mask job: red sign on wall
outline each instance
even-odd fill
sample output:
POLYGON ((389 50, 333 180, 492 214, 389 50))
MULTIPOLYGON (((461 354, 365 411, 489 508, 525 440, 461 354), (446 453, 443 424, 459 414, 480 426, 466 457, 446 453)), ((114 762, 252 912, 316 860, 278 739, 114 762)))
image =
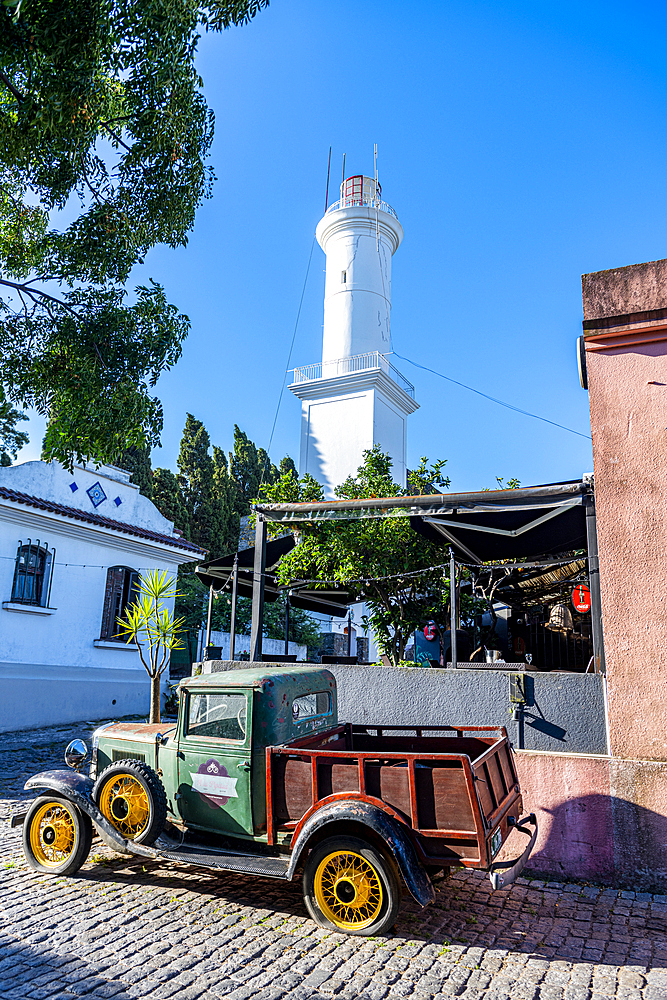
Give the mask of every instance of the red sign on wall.
POLYGON ((572 602, 575 610, 582 613, 589 611, 591 607, 591 594, 589 589, 586 585, 580 584, 574 588, 572 595, 572 602))
POLYGON ((425 626, 423 631, 425 639, 429 641, 433 641, 436 637, 436 627, 434 623, 430 622, 425 626))

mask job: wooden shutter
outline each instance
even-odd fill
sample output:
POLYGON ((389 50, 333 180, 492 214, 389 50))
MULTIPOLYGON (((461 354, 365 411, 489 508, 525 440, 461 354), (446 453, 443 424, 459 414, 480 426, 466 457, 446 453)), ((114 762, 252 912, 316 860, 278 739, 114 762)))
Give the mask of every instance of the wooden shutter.
POLYGON ((118 630, 116 619, 122 613, 123 595, 126 579, 126 575, 130 572, 124 567, 113 567, 108 570, 106 586, 100 638, 112 640, 116 637, 118 630))

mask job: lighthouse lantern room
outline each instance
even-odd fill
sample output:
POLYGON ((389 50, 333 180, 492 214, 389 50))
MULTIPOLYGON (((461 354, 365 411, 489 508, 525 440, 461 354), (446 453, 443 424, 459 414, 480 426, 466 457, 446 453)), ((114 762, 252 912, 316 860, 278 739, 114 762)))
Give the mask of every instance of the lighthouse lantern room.
POLYGON ((357 174, 342 181, 339 200, 330 206, 316 228, 316 237, 326 256, 326 270, 322 362, 296 369, 290 390, 302 401, 300 474, 309 473, 324 485, 326 497, 334 497, 335 488, 356 471, 363 458, 363 452, 377 444, 392 457, 394 479, 404 485, 406 476, 406 418, 418 408, 413 387, 391 363, 391 259, 403 239, 403 229, 393 209, 381 199, 381 187, 373 178, 357 174))

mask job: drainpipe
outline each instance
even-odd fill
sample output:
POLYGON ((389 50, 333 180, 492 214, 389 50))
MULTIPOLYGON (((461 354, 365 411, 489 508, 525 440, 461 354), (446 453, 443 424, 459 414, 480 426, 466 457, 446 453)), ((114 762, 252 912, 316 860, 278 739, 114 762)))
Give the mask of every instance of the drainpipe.
POLYGON ((450 562, 450 634, 451 658, 452 668, 457 668, 457 638, 456 634, 457 622, 456 591, 456 566, 454 553, 451 547, 449 548, 450 562))
POLYGON ((250 660, 254 662, 262 662, 262 654, 263 622, 267 532, 267 525, 263 515, 258 512, 256 522, 255 537, 253 579, 252 614, 250 653, 250 660))
POLYGON ((284 627, 284 653, 287 657, 289 653, 289 637, 290 615, 290 599, 289 592, 286 592, 285 616, 284 627))
POLYGON ((593 650, 595 673, 605 674, 604 643, 602 621, 601 598, 595 504, 593 495, 589 494, 586 498, 586 522, 588 557, 589 582, 591 594, 591 615, 593 650))
POLYGON ((230 630, 230 652, 229 657, 232 662, 235 658, 235 640, 236 622, 237 600, 238 574, 238 552, 234 558, 232 578, 232 588, 230 630))
POLYGON ((213 588, 212 583, 209 588, 209 592, 207 616, 206 639, 206 647, 210 646, 211 624, 212 612, 213 592, 213 588))

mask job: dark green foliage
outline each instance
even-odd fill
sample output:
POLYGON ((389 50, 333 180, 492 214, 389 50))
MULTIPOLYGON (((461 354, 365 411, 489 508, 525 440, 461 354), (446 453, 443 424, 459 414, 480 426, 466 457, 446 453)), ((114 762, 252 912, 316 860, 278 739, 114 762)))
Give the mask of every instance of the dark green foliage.
POLYGON ((289 456, 286 456, 280 461, 279 472, 281 476, 288 474, 292 476, 296 481, 298 478, 298 471, 294 462, 289 456))
POLYGON ((238 546, 240 523, 240 516, 235 506, 236 494, 236 487, 230 475, 227 459, 224 450, 214 445, 213 450, 213 486, 214 494, 218 507, 218 518, 217 537, 215 541, 214 550, 220 555, 235 551, 238 546))
POLYGON ((174 522, 174 526, 183 532, 184 536, 189 540, 190 534, 190 522, 179 479, 170 469, 158 468, 153 472, 152 491, 152 500, 160 512, 169 520, 174 522))
MULTIPOLYGON (((236 424, 234 430, 234 442, 233 451, 230 455, 230 473, 236 485, 236 508, 240 517, 251 514, 251 501, 258 496, 263 468, 268 462, 268 457, 263 449, 258 449, 248 437, 236 424)), ((269 476, 275 467, 269 466, 269 476)))
POLYGON ((114 463, 118 467, 130 472, 132 483, 138 486, 141 493, 149 499, 153 499, 153 476, 150 453, 148 449, 133 446, 125 450, 114 463))
POLYGON ((188 516, 190 532, 189 540, 207 550, 209 558, 214 558, 222 553, 215 550, 220 534, 219 512, 214 493, 214 469, 213 460, 209 454, 210 440, 204 425, 191 414, 187 415, 177 463, 179 469, 182 494, 188 516))
MULTIPOLYGON (((179 576, 178 588, 181 594, 175 605, 175 617, 185 617, 186 629, 197 630, 206 625, 209 591, 194 574, 179 576)), ((310 656, 318 650, 321 642, 319 624, 305 611, 291 607, 289 639, 294 642, 307 645, 310 656)), ((285 600, 282 596, 278 601, 265 603, 263 633, 267 638, 284 639, 285 600)), ((229 632, 231 624, 231 585, 214 598, 212 608, 212 631, 229 632)), ((237 604, 236 635, 249 635, 252 615, 252 599, 240 597, 237 604)))
POLYGON ((156 245, 185 246, 199 204, 210 195, 213 175, 207 160, 213 136, 213 116, 206 104, 195 62, 199 28, 214 30, 249 21, 267 0, 234 0, 200 3, 195 0, 144 0, 140 3, 91 0, 9 0, 0 9, 0 279, 5 298, 0 303, 0 386, 13 404, 33 407, 51 418, 44 443, 44 456, 71 465, 89 458, 112 463, 126 447, 157 445, 162 426, 162 408, 151 392, 161 372, 177 362, 190 322, 166 301, 162 288, 152 283, 137 289, 128 304, 124 285, 132 268, 156 245), (65 227, 52 223, 51 212, 79 203, 81 209, 65 227))
MULTIPOLYGON (((320 523, 316 525, 301 525, 301 543, 280 562, 277 574, 284 585, 296 579, 333 580, 343 583, 358 600, 365 600, 370 610, 368 622, 382 651, 397 665, 403 658, 406 646, 413 632, 431 619, 442 621, 447 617, 449 592, 446 569, 434 569, 423 576, 402 578, 399 574, 439 565, 446 561, 445 550, 412 531, 409 518, 403 516, 320 523), (395 575, 395 579, 385 580, 380 578, 395 575)), ((336 491, 336 497, 349 499, 401 496, 438 484, 447 485, 441 478, 443 461, 428 467, 425 458, 411 479, 408 491, 396 484, 391 477, 391 460, 376 447, 364 453, 364 460, 355 477, 349 477, 336 491)), ((262 489, 262 499, 272 502, 293 502, 322 499, 321 487, 308 477, 295 483, 291 476, 284 476, 275 484, 262 489)))
POLYGON ((18 430, 17 424, 28 419, 27 415, 13 407, 8 400, 0 398, 0 466, 8 466, 12 464, 12 458, 16 460, 19 449, 29 442, 28 433, 18 430))

